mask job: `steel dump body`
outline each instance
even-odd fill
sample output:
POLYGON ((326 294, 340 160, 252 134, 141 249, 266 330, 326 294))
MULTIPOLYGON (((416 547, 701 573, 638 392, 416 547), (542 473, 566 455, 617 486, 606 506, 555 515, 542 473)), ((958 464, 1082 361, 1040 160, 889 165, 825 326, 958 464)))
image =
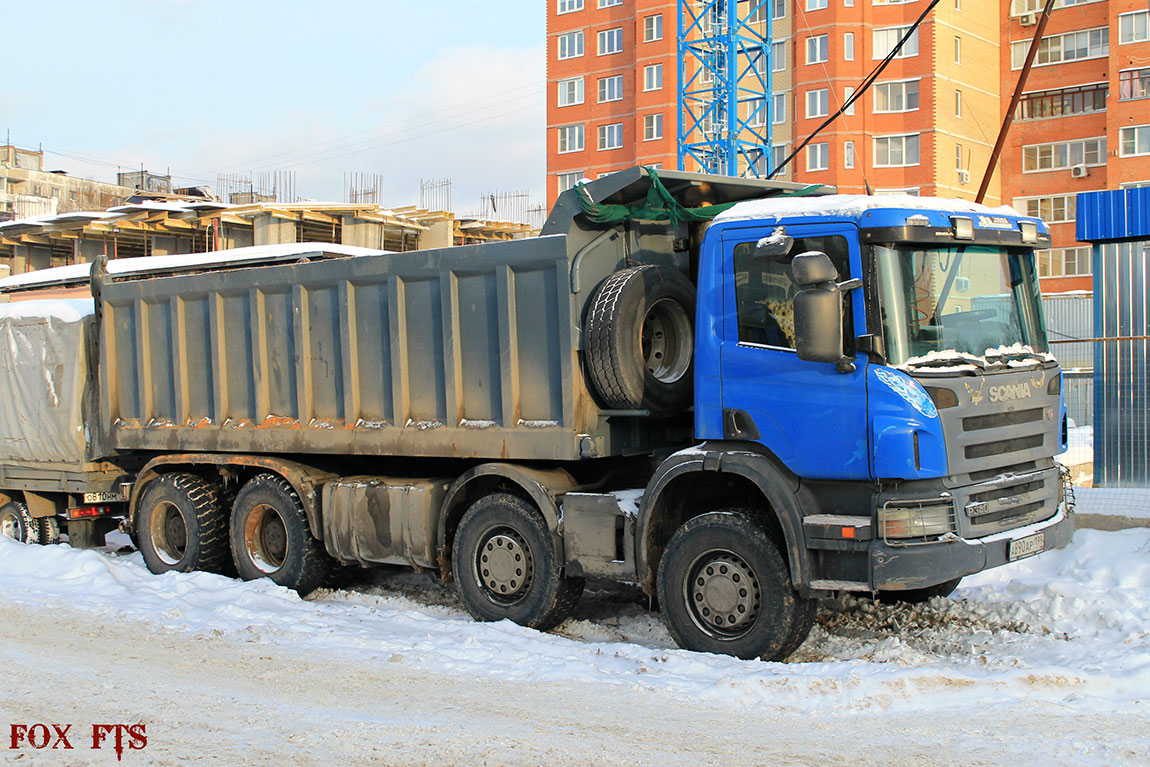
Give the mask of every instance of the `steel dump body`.
POLYGON ((571 321, 570 265, 563 236, 498 244, 302 263, 107 283, 102 289, 101 402, 105 429, 116 449, 464 457, 527 456, 557 460, 579 458, 581 436, 595 430, 597 416, 579 372, 571 321))

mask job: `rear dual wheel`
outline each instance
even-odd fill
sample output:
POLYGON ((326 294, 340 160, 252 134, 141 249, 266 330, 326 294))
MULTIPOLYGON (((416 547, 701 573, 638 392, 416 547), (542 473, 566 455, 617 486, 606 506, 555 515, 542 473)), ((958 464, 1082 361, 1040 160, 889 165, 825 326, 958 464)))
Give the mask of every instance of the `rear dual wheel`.
POLYGON ((218 484, 202 477, 187 473, 173 473, 161 476, 146 487, 140 499, 136 522, 138 546, 149 570, 158 574, 171 571, 186 572, 198 570, 221 573, 230 565, 227 531, 227 508, 221 501, 221 491, 218 484))

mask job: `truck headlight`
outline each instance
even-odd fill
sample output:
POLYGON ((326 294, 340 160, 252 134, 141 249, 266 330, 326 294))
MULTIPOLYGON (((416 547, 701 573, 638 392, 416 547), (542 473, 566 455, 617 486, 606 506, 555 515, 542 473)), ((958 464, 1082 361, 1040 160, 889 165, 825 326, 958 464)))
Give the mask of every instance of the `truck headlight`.
POLYGON ((951 500, 931 499, 922 501, 888 501, 879 511, 879 527, 883 534, 883 539, 914 539, 925 540, 937 537, 953 531, 955 519, 954 505, 951 500))

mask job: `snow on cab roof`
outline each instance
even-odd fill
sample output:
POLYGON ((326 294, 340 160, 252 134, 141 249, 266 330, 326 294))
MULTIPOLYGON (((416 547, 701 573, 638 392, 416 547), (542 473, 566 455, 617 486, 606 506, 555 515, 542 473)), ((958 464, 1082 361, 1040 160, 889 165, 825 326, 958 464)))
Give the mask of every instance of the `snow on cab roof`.
POLYGON ((744 220, 795 217, 820 217, 842 219, 853 219, 861 217, 866 211, 878 209, 910 209, 931 211, 969 213, 1000 216, 1022 216, 1019 212, 1007 205, 993 208, 965 200, 915 196, 903 194, 883 194, 879 195, 838 195, 795 197, 774 197, 740 202, 715 217, 715 223, 744 220))
MULTIPOLYGON (((114 259, 107 262, 108 273, 114 275, 172 271, 247 261, 280 261, 319 252, 351 257, 385 254, 389 251, 330 243, 287 243, 246 247, 205 253, 114 259)), ((92 263, 81 263, 19 274, 0 280, 0 292, 25 287, 83 283, 89 279, 92 263)))

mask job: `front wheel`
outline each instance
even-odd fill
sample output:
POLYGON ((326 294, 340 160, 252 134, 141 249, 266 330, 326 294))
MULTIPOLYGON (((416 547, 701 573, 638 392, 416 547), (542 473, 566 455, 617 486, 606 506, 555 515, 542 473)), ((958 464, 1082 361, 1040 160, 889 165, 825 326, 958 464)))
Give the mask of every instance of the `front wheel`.
POLYGON ((784 660, 805 638, 813 623, 814 606, 794 590, 787 563, 776 541, 752 520, 750 510, 733 509, 708 513, 687 521, 672 537, 659 564, 657 587, 665 625, 678 645, 688 650, 726 654, 745 659, 784 660))
POLYGON ((487 496, 474 503, 461 519, 452 552, 452 564, 464 604, 474 618, 481 621, 509 619, 518 624, 543 630, 554 627, 567 618, 583 591, 584 579, 565 577, 547 526, 537 510, 526 501, 516 496, 501 493, 487 496))
POLYGON ((246 483, 235 498, 230 527, 231 548, 237 572, 245 581, 266 577, 278 584, 295 590, 302 595, 310 593, 324 582, 332 563, 321 542, 311 534, 306 513, 298 495, 287 480, 275 474, 267 473, 258 475, 246 483))

